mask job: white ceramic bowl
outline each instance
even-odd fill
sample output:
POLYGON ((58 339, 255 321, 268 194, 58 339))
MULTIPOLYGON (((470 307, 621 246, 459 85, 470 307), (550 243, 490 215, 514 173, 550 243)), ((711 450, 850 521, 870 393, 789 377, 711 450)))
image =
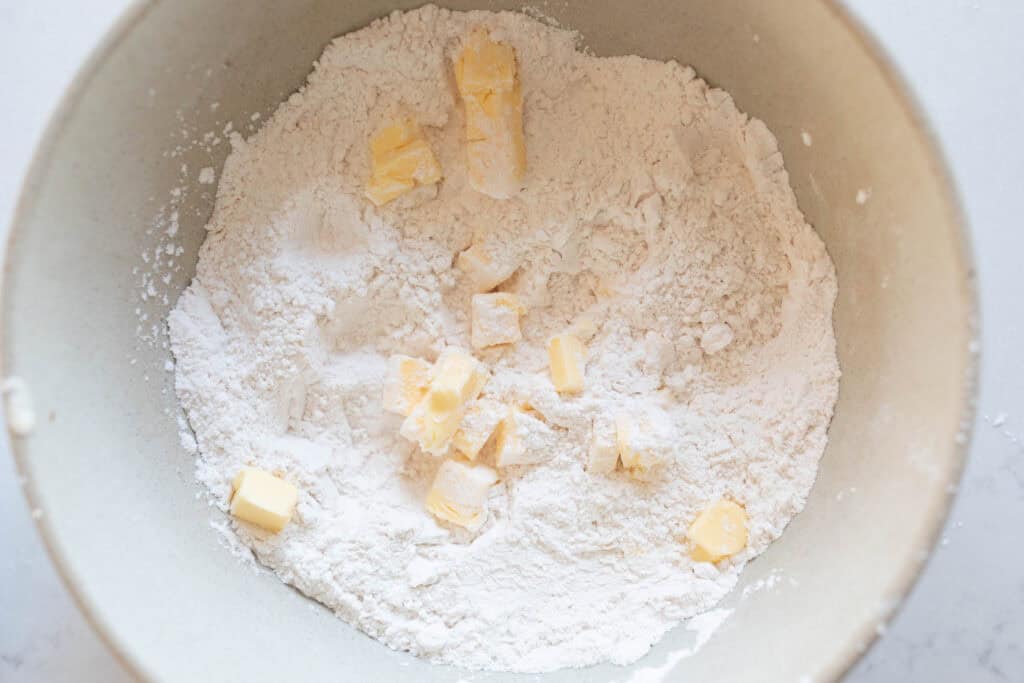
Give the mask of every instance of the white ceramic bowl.
MULTIPOLYGON (((186 163, 192 169, 223 163, 225 144, 211 154, 193 147, 176 159, 163 154, 181 141, 182 120, 202 133, 230 120, 241 129, 255 112, 266 114, 300 84, 328 40, 410 2, 315 0, 155 0, 138 4, 125 16, 79 74, 49 128, 28 179, 8 245, 3 293, 4 371, 27 379, 40 420, 34 435, 11 443, 54 560, 83 609, 126 666, 143 678, 158 680, 456 681, 465 673, 389 651, 267 574, 255 575, 224 550, 208 523, 216 516, 196 495, 191 458, 179 445, 167 350, 138 342, 139 314, 158 322, 169 308, 158 299, 140 302, 136 267, 157 239, 146 231, 186 163)), ((823 237, 837 266, 840 286, 835 318, 843 379, 828 449, 808 504, 781 539, 746 570, 741 587, 776 573, 785 578, 773 589, 725 601, 735 611, 700 653, 674 664, 671 655, 693 635, 678 628, 631 670, 661 666, 675 681, 825 681, 837 677, 862 653, 917 576, 943 521, 964 455, 975 366, 970 346, 975 331, 972 269, 956 202, 942 162, 904 88, 870 41, 834 4, 820 0, 651 0, 639 4, 597 0, 545 5, 544 10, 575 29, 597 53, 676 58, 733 94, 740 108, 763 119, 778 136, 801 207, 823 237), (802 145, 801 130, 813 133, 813 147, 802 145), (858 190, 871 190, 867 203, 856 202, 858 190)), ((212 202, 211 193, 190 192, 180 213, 184 267, 167 286, 173 298, 189 281, 212 202)), ((544 681, 625 681, 632 671, 604 666, 543 676, 544 681)), ((516 3, 458 1, 452 7, 506 7, 516 3)), ((472 680, 509 681, 539 679, 494 674, 472 680)))

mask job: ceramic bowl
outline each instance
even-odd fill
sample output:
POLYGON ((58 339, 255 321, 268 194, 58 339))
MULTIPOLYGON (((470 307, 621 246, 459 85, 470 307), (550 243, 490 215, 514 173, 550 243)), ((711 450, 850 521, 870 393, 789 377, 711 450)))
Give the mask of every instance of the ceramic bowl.
MULTIPOLYGON (((9 239, 3 283, 3 373, 26 379, 39 421, 33 435, 10 442, 53 559, 91 621, 127 667, 143 679, 169 681, 457 681, 467 672, 434 665, 379 645, 266 573, 255 573, 229 553, 209 524, 221 518, 198 497, 191 456, 181 445, 161 320, 191 277, 214 194, 193 181, 198 168, 220 168, 228 148, 182 145, 204 131, 249 130, 254 114, 266 116, 301 83, 328 40, 416 0, 157 0, 134 5, 81 70, 46 134, 29 175, 9 239), (184 163, 194 185, 179 200, 178 269, 143 302, 144 259, 168 236, 154 230, 158 213, 180 182, 184 163)), ((975 304, 971 261, 957 204, 945 167, 906 89, 868 37, 835 4, 821 0, 647 0, 642 3, 592 0, 542 5, 544 12, 578 31, 598 55, 635 54, 692 64, 704 78, 732 93, 739 108, 763 119, 778 136, 800 205, 827 244, 840 278, 835 320, 843 378, 828 448, 806 509, 768 551, 748 567, 738 590, 722 604, 733 613, 696 655, 680 656, 694 634, 677 628, 632 668, 604 666, 531 677, 480 675, 472 681, 622 681, 662 673, 672 680, 785 682, 836 679, 864 651, 920 572, 944 520, 964 457, 974 377, 975 304)), ((516 3, 455 1, 451 8, 516 8, 516 3)))

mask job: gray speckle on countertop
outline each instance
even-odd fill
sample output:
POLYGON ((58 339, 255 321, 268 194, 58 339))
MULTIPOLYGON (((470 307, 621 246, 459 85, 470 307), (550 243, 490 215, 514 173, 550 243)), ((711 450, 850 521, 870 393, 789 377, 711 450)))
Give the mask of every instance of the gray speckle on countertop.
MULTIPOLYGON (((1019 187, 1024 174, 1024 86, 1020 35, 1024 27, 1024 4, 1016 0, 938 0, 893 3, 889 0, 850 0, 846 3, 861 17, 895 59, 922 102, 950 160, 972 226, 982 297, 982 386, 971 456, 941 543, 907 604, 847 679, 850 683, 919 683, 1024 681, 1024 547, 1021 530, 1024 510, 1024 302, 1020 261, 1024 255, 1024 194, 1019 187)), ((5 540, 0 569, 0 680, 14 683, 73 680, 113 683, 129 680, 76 609, 41 547, 9 457, 0 457, 0 537, 5 540)), ((94 0, 85 4, 38 0, 32 3, 4 3, 0 8, 0 79, 7 87, 4 133, 0 138, 0 215, 9 217, 21 178, 50 110, 86 54, 129 0, 94 0)))

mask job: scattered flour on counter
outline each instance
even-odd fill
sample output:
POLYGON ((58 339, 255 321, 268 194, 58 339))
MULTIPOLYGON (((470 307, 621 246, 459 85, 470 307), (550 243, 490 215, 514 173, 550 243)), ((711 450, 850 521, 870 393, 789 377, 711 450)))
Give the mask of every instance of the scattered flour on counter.
POLYGON ((429 6, 379 21, 331 43, 301 91, 294 94, 248 140, 234 134, 194 280, 168 318, 178 395, 196 437, 196 475, 214 504, 225 510, 235 472, 246 464, 284 473, 301 491, 296 516, 275 536, 231 520, 236 535, 284 580, 392 648, 472 669, 531 671, 637 660, 673 626, 711 609, 734 585, 743 566, 767 547, 803 507, 826 442, 839 376, 831 318, 837 285, 830 258, 797 207, 775 139, 762 122, 738 111, 728 93, 708 87, 689 67, 631 57, 599 58, 577 51, 577 35, 514 13, 455 13, 429 6), (401 418, 382 412, 381 396, 387 357, 395 352, 433 360, 446 344, 469 348, 470 287, 452 263, 474 241, 516 272, 500 289, 515 293, 526 306, 520 343, 478 353, 493 371, 483 395, 505 401, 529 402, 551 427, 555 446, 544 464, 506 468, 491 491, 489 520, 475 533, 437 521, 424 510, 423 499, 441 459, 423 454, 398 436, 401 418), (460 39, 478 25, 515 47, 525 99, 528 171, 524 190, 510 200, 496 201, 468 189, 463 156, 463 119, 449 69, 460 39), (370 133, 399 111, 419 120, 444 170, 444 180, 376 209, 363 197, 370 133), (640 482, 621 472, 594 476, 583 469, 593 421, 623 411, 654 421, 669 462, 640 482), (715 565, 690 560, 684 532, 699 511, 723 496, 743 503, 749 517, 749 546, 715 565), (587 346, 586 392, 560 398, 549 384, 545 341, 572 327, 587 346))

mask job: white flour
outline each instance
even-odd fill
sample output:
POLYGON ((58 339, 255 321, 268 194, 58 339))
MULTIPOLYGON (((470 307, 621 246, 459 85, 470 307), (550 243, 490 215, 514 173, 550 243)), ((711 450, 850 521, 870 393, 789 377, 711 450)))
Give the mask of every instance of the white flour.
POLYGON ((774 138, 764 124, 739 112, 726 92, 710 89, 687 67, 632 57, 598 58, 576 51, 575 36, 517 14, 457 13, 425 6, 334 41, 305 85, 248 141, 234 133, 196 278, 169 317, 178 391, 198 443, 197 477, 225 509, 232 477, 243 464, 281 471, 301 489, 297 517, 277 536, 233 522, 238 536, 284 579, 391 647, 471 668, 531 671, 636 660, 681 620, 709 609, 732 588, 743 565, 766 548, 804 504, 826 441, 839 376, 830 317, 837 283, 825 249, 798 209, 774 138), (526 304, 522 342, 477 354, 493 368, 484 396, 529 401, 555 430, 558 446, 544 465, 507 468, 492 494, 490 520, 477 533, 435 522, 422 504, 438 462, 398 437, 401 418, 381 411, 381 391, 387 355, 401 353, 433 359, 446 344, 469 348, 470 290, 452 260, 474 240, 483 241, 496 259, 520 267, 506 286, 526 304), (460 109, 449 70, 460 37, 482 24, 516 49, 525 98, 529 170, 525 190, 512 200, 494 201, 467 188, 460 109), (445 179, 376 210, 361 195, 369 170, 367 138, 381 122, 401 110, 419 119, 444 169, 445 179), (670 462, 645 481, 584 471, 592 420, 625 411, 656 418, 670 462), (743 503, 750 518, 749 546, 717 566, 690 561, 684 530, 701 509, 724 495, 743 503), (571 327, 587 340, 586 393, 561 399, 549 385, 545 347, 547 337, 571 327))

